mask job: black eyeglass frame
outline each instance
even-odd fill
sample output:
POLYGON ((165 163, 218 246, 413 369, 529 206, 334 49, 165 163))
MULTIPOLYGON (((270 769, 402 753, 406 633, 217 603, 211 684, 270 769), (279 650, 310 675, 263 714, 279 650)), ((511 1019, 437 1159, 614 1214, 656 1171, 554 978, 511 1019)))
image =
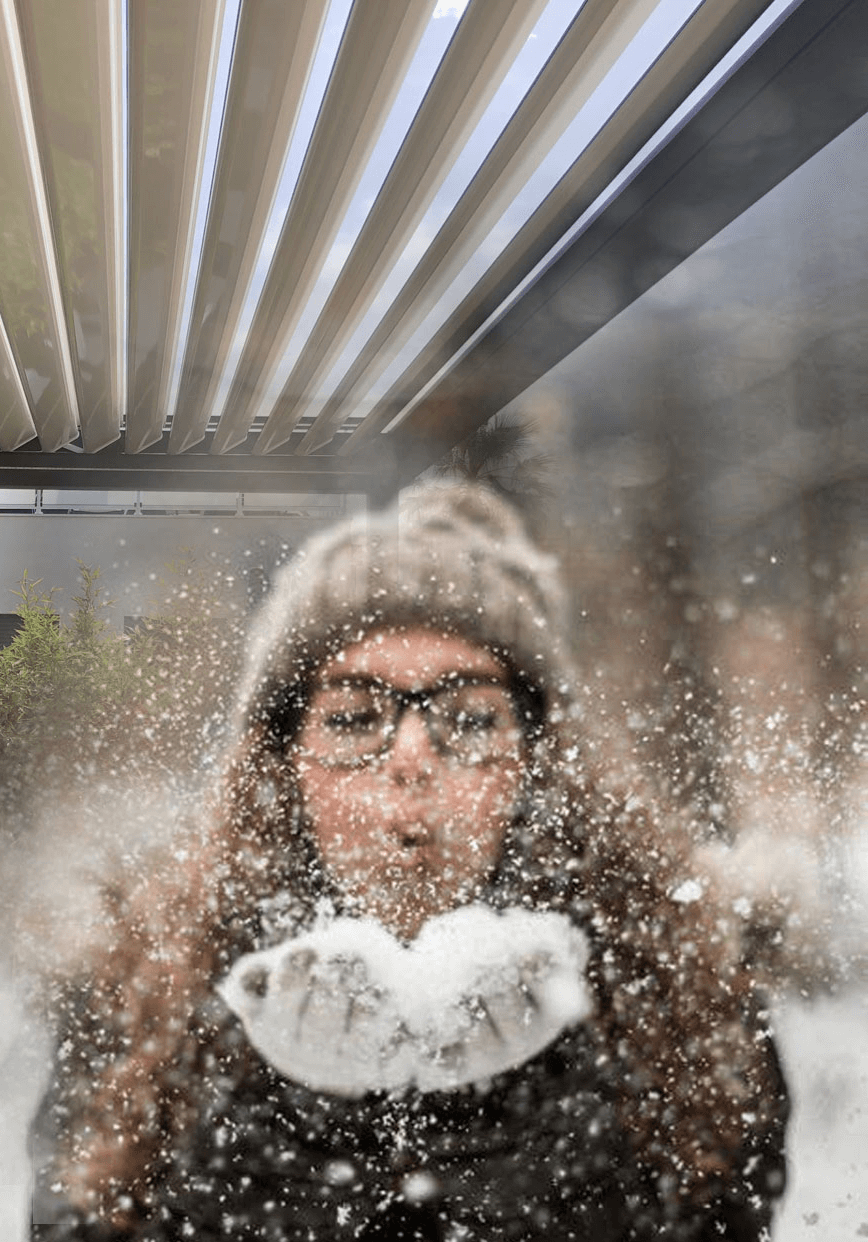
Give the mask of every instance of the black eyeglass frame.
POLYGON ((507 757, 507 752, 471 760, 463 754, 461 747, 452 746, 438 727, 438 720, 431 710, 440 696, 465 687, 485 686, 502 690, 509 701, 509 709, 519 746, 524 736, 517 705, 509 683, 498 677, 456 674, 431 685, 412 690, 398 688, 377 677, 339 677, 318 684, 314 690, 324 690, 347 687, 376 693, 396 707, 382 728, 382 743, 374 749, 340 759, 317 754, 313 757, 325 766, 339 768, 361 767, 384 758, 393 746, 405 713, 412 708, 420 712, 432 747, 441 756, 476 765, 499 762, 507 757))
MULTIPOLYGON (((266 698, 261 711, 256 718, 266 725, 268 742, 271 748, 283 752, 294 743, 303 725, 316 682, 304 680, 275 688, 266 698)), ((507 677, 503 680, 493 678, 488 684, 502 685, 508 692, 513 704, 515 718, 526 745, 536 742, 544 732, 547 707, 547 696, 544 688, 520 672, 507 667, 507 677)), ((370 683, 376 684, 399 695, 408 695, 412 698, 430 696, 432 687, 411 691, 400 691, 377 679, 370 679, 370 683)), ((438 683, 444 687, 453 685, 456 678, 438 683)), ((346 684, 356 679, 338 679, 337 684, 346 684)), ((400 723, 402 712, 396 720, 396 725, 400 723)), ((428 729, 427 715, 423 712, 428 729)), ((389 752, 387 745, 382 754, 389 752)), ((463 678, 465 684, 471 679, 463 678)))

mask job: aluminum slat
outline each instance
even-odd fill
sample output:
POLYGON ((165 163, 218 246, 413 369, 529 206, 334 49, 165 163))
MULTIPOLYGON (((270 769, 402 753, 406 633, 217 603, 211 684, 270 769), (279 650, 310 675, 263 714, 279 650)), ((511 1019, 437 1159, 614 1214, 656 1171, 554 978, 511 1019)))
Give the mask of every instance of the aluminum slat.
MULTIPOLYGON (((351 454, 395 418, 541 261, 557 241, 639 151, 769 5, 767 0, 706 0, 673 39, 488 270, 419 354, 340 446, 340 455, 351 454)), ((323 411, 335 427, 351 412, 350 400, 339 393, 339 400, 323 411)))
POLYGON ((115 0, 29 0, 18 9, 45 177, 56 234, 58 270, 63 292, 69 338, 74 344, 73 354, 83 443, 93 453, 118 438, 126 400, 126 255, 125 251, 124 74, 122 12, 115 0))
POLYGON ((54 451, 78 437, 78 409, 71 354, 69 348, 51 220, 31 106, 29 85, 14 0, 0 0, 0 205, 2 209, 2 260, 0 264, 0 310, 21 383, 25 387, 34 425, 44 451, 54 451))
POLYGON ((293 135, 329 0, 244 0, 240 12, 223 124, 187 344, 169 442, 170 452, 182 452, 204 439, 216 392, 238 329, 265 230, 274 205, 286 152, 293 135))
POLYGON ((211 450, 226 453, 245 439, 263 392, 268 388, 332 244, 418 44, 434 8, 434 0, 355 0, 288 210, 271 267, 211 450))
POLYGON ((383 275, 390 269, 436 193, 445 174, 476 125, 546 5, 547 0, 529 0, 517 5, 493 6, 485 0, 476 0, 468 6, 352 249, 257 442, 256 452, 267 452, 285 442, 310 407, 309 391, 334 363, 376 295, 383 275))
POLYGON ((529 164, 533 168, 554 144, 656 8, 656 0, 587 0, 562 38, 517 111, 413 272, 339 385, 336 402, 328 401, 299 447, 300 452, 314 451, 328 442, 346 415, 347 408, 387 365, 474 252, 479 244, 527 180, 529 164))
POLYGON ((189 279, 196 279, 191 267, 196 214, 205 171, 204 164, 226 0, 151 0, 132 4, 129 9, 130 109, 130 320, 129 399, 125 441, 126 451, 138 452, 159 440, 168 411, 169 389, 180 340, 182 309, 189 279))
POLYGON ((4 325, 0 319, 0 451, 12 451, 33 439, 36 433, 27 398, 4 325))

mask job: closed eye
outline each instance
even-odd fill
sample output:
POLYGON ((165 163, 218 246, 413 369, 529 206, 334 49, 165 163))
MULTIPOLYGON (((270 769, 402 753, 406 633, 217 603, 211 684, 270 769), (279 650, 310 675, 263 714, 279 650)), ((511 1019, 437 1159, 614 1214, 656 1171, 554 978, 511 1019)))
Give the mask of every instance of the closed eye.
POLYGON ((481 711, 461 711, 451 714, 448 719, 449 726, 455 733, 481 733, 501 727, 504 723, 496 710, 483 710, 481 711))
POLYGON ((336 733, 347 734, 362 734, 375 731, 380 727, 382 719, 382 713, 370 707, 351 710, 333 711, 326 714, 323 720, 324 727, 336 733))

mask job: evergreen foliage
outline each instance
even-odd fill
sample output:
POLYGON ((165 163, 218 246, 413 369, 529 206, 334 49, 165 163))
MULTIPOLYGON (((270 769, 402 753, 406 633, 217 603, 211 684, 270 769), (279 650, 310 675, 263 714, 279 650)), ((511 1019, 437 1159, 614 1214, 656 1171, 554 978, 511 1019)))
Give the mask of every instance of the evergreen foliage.
POLYGON ((57 740, 104 713, 108 702, 121 702, 131 682, 130 662, 122 640, 108 633, 103 611, 110 602, 101 598, 100 571, 80 563, 81 593, 73 597, 75 609, 69 622, 64 622, 55 603, 56 588, 44 589, 40 579, 32 580, 26 570, 17 591, 21 627, 9 646, 0 651, 0 747, 5 755, 37 740, 57 740))
POLYGON ((0 796, 7 836, 26 820, 28 804, 53 792, 67 797, 95 782, 136 775, 152 778, 202 765, 225 716, 235 665, 235 633, 222 613, 217 589, 187 556, 168 566, 166 606, 127 636, 113 633, 105 614, 112 601, 105 597, 100 571, 79 561, 80 587, 67 620, 56 605, 57 588, 47 588, 25 570, 17 591, 21 627, 10 644, 0 651, 0 796))

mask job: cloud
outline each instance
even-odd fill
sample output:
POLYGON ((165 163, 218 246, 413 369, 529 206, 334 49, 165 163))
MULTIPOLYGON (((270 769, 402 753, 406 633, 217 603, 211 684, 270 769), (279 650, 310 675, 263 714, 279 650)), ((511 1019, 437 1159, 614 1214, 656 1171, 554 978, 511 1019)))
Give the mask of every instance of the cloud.
POLYGON ((433 16, 434 20, 444 17, 453 17, 457 19, 461 17, 470 0, 438 0, 433 16))

